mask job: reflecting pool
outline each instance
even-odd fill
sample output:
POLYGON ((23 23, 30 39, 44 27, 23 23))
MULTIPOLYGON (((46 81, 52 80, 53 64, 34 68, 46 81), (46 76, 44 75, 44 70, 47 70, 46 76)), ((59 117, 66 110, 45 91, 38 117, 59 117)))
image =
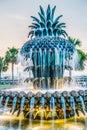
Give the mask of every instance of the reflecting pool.
POLYGON ((7 113, 2 113, 4 114, 0 115, 0 130, 87 130, 87 116, 84 117, 82 114, 80 117, 76 117, 63 121, 65 120, 59 120, 53 121, 55 120, 49 121, 48 120, 44 121, 43 120, 37 121, 35 119, 35 121, 28 119, 23 118, 22 113, 20 117, 16 117, 15 115, 12 116, 11 114, 7 113))

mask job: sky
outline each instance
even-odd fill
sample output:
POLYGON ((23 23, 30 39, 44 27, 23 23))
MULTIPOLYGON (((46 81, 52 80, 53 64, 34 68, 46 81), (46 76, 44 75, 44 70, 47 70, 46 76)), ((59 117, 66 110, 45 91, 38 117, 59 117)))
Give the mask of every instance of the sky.
MULTIPOLYGON (((8 50, 8 47, 15 47, 20 49, 28 39, 28 34, 30 30, 28 27, 32 22, 32 20, 30 16, 34 16, 38 17, 39 5, 43 5, 41 6, 46 10, 49 3, 53 8, 56 4, 55 18, 56 17, 60 15, 63 14, 63 17, 61 18, 61 22, 65 22, 66 24, 66 31, 68 34, 70 36, 77 39, 77 38, 82 42, 82 46, 81 49, 83 49, 86 53, 87 51, 87 12, 87 0, 0 0, 0 56, 4 56, 6 51, 8 50)), ((11 72, 11 67, 10 66, 8 72, 6 73, 11 72)), ((18 67, 16 67, 16 71, 14 72, 18 73, 18 67)))
POLYGON ((30 30, 28 27, 32 22, 31 15, 38 17, 39 5, 42 5, 45 11, 49 3, 53 8, 55 4, 56 6, 55 17, 57 17, 59 15, 63 14, 63 17, 61 18, 61 22, 65 22, 67 27, 66 26, 66 31, 68 34, 70 36, 77 39, 78 38, 82 43, 82 49, 83 49, 87 52, 87 13, 87 0, 0 0, 0 56, 4 55, 8 48, 9 47, 15 47, 20 49, 24 43, 28 40, 29 40, 28 37, 27 37, 30 30))

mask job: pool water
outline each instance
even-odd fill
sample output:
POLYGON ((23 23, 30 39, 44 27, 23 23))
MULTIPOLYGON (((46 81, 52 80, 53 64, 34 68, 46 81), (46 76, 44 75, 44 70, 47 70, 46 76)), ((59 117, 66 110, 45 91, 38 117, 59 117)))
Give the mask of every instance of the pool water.
POLYGON ((76 117, 66 120, 68 119, 64 120, 59 120, 53 121, 55 120, 50 121, 46 120, 46 121, 41 120, 39 121, 34 121, 31 119, 27 119, 23 118, 22 114, 20 117, 17 117, 14 115, 2 113, 4 114, 0 115, 0 130, 87 130, 87 116, 84 116, 76 117))

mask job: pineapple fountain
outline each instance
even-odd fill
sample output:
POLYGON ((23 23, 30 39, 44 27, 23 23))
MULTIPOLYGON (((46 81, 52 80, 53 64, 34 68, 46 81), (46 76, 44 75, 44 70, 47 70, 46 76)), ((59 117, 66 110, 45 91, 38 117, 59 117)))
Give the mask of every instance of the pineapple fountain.
MULTIPOLYGON (((79 111, 80 111, 84 114, 86 113, 87 109, 87 90, 77 90, 79 91, 73 90, 68 92, 63 90, 59 91, 62 86, 63 88, 64 78, 64 70, 67 69, 72 70, 73 68, 74 57, 76 52, 76 50, 72 44, 67 40, 67 34, 65 30, 64 31, 65 26, 66 28, 65 23, 60 23, 59 19, 63 16, 61 15, 54 19, 54 15, 56 7, 55 5, 51 10, 51 8, 49 4, 46 13, 45 12, 41 6, 40 6, 39 19, 33 16, 30 17, 34 20, 31 26, 29 26, 31 29, 30 33, 29 31, 29 36, 30 40, 26 42, 23 46, 20 51, 20 54, 22 58, 22 60, 26 65, 25 70, 26 71, 32 71, 34 77, 30 77, 25 80, 28 81, 32 81, 34 89, 40 90, 37 93, 29 91, 27 93, 23 91, 19 92, 15 91, 0 91, 0 104, 10 107, 10 111, 13 115, 16 111, 18 117, 21 112, 23 112, 25 118, 40 119, 48 120, 53 119, 64 119, 69 118, 76 115, 76 114, 79 115, 79 111), (32 62, 32 64, 27 64, 28 63, 29 63, 32 62)), ((71 77, 69 77, 68 81, 70 81, 71 77)))

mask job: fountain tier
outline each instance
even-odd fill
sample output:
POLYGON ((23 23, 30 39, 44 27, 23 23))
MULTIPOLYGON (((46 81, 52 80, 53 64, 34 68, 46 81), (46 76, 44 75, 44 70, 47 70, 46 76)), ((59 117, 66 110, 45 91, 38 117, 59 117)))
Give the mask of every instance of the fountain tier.
POLYGON ((76 56, 76 49, 75 49, 73 44, 71 43, 66 39, 64 39, 67 35, 67 34, 64 29, 65 27, 65 23, 60 23, 59 20, 62 16, 62 15, 58 16, 55 20, 54 18, 54 14, 56 7, 55 5, 51 10, 50 6, 49 4, 46 13, 45 12, 41 6, 40 5, 39 19, 33 16, 30 16, 33 18, 33 22, 31 26, 31 30, 28 35, 32 38, 24 44, 20 51, 21 59, 23 61, 21 61, 25 68, 25 71, 28 71, 28 73, 32 72, 32 76, 30 74, 26 81, 30 81, 33 82, 33 86, 38 88, 42 90, 49 90, 50 88, 54 88, 55 92, 51 90, 50 92, 46 91, 45 93, 37 92, 36 94, 32 92, 26 93, 24 91, 20 92, 14 91, 15 92, 9 91, 1 91, 0 94, 0 105, 5 108, 7 107, 7 106, 11 108, 10 111, 13 115, 16 111, 17 112, 17 116, 19 116, 19 114, 23 112, 24 116, 29 118, 32 119, 46 119, 44 120, 53 119, 51 120, 58 119, 64 119, 69 118, 75 115, 79 115, 79 111, 81 111, 84 115, 87 111, 87 90, 83 91, 83 90, 76 91, 72 90, 70 92, 66 91, 60 92, 55 88, 63 87, 61 86, 60 86, 62 81, 64 81, 64 73, 65 69, 68 69, 70 73, 68 81, 70 82, 71 80, 71 70, 74 68, 76 56))
POLYGON ((56 80, 63 78, 64 70, 67 69, 72 69, 73 67, 73 60, 74 56, 73 55, 75 51, 76 51, 74 47, 69 41, 62 38, 57 37, 53 36, 55 37, 45 36, 47 37, 39 38, 35 38, 26 42, 20 51, 20 55, 21 53, 23 64, 25 61, 25 70, 28 71, 32 70, 34 78, 34 85, 37 85, 37 87, 42 88, 55 88, 56 85, 54 84, 58 81, 56 80), (30 64, 29 60, 32 60, 33 64, 30 64))
POLYGON ((13 115, 16 111, 17 116, 19 116, 23 111, 24 117, 35 119, 46 119, 44 120, 51 119, 64 119, 69 118, 75 115, 76 113, 79 117, 79 112, 81 112, 85 115, 87 111, 87 90, 83 91, 83 90, 76 91, 72 90, 71 92, 67 92, 67 91, 60 92, 56 91, 52 93, 48 92, 44 93, 40 92, 38 92, 35 94, 32 92, 26 93, 22 91, 20 92, 4 91, 0 91, 0 106, 1 108, 1 103, 4 107, 11 107, 10 111, 13 115))

